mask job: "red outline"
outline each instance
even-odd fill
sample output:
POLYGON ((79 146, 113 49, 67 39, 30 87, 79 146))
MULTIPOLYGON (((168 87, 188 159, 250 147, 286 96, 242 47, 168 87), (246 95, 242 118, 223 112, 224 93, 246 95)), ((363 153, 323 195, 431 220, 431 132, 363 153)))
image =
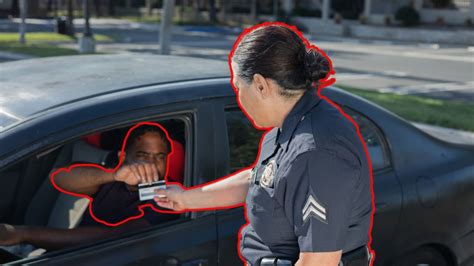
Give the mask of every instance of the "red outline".
MULTIPOLYGON (((265 135, 271 128, 262 128, 257 126, 254 121, 242 107, 238 95, 238 90, 234 87, 233 78, 234 76, 231 65, 231 60, 238 45, 245 35, 261 27, 276 25, 285 27, 293 31, 301 38, 307 49, 314 49, 323 55, 329 61, 330 70, 325 78, 321 79, 317 88, 317 94, 321 99, 325 100, 332 105, 346 118, 355 126, 359 138, 363 144, 369 167, 372 203, 371 221, 368 234, 369 240, 368 244, 369 250, 372 255, 370 266, 372 266, 375 259, 375 251, 371 248, 372 238, 373 220, 375 212, 372 166, 370 156, 365 142, 359 130, 358 124, 335 103, 320 93, 322 89, 335 83, 336 79, 329 76, 336 74, 335 73, 332 62, 325 52, 315 45, 310 43, 296 27, 280 22, 264 22, 245 29, 241 34, 240 34, 235 42, 231 51, 228 56, 228 64, 231 74, 230 82, 233 89, 236 94, 237 101, 240 108, 253 124, 255 128, 267 130, 261 139, 257 158, 259 158, 262 141, 265 135)), ((238 254, 241 260, 246 264, 245 258, 241 255, 240 250, 241 233, 242 229, 248 225, 249 221, 246 213, 246 206, 244 206, 244 213, 247 223, 240 228, 237 243, 238 254)), ((316 86, 316 82, 312 82, 312 87, 316 86)), ((256 162, 253 163, 252 167, 255 167, 256 162)))
POLYGON ((94 220, 105 225, 110 226, 118 226, 127 222, 133 220, 141 218, 144 214, 143 208, 148 207, 157 212, 164 213, 177 213, 172 211, 157 209, 152 204, 148 203, 139 205, 138 209, 141 214, 127 218, 119 222, 114 223, 110 223, 101 219, 97 218, 94 214, 92 210, 92 206, 93 198, 87 195, 76 193, 70 192, 65 190, 61 188, 56 184, 54 179, 55 175, 62 171, 70 172, 73 168, 80 167, 93 167, 98 168, 105 172, 112 173, 118 170, 124 161, 124 152, 127 141, 131 132, 138 127, 145 125, 157 126, 165 133, 166 137, 169 142, 171 146, 171 152, 167 156, 167 160, 165 176, 164 178, 167 185, 172 184, 180 184, 175 182, 167 182, 168 173, 170 160, 169 159, 172 154, 173 154, 174 150, 173 142, 165 128, 159 124, 154 122, 140 122, 129 129, 125 137, 122 146, 118 165, 113 169, 107 169, 99 165, 93 164, 73 164, 66 168, 60 168, 52 173, 50 177, 50 181, 54 187, 61 192, 72 196, 85 198, 89 199, 89 205, 88 209, 91 216, 94 220))

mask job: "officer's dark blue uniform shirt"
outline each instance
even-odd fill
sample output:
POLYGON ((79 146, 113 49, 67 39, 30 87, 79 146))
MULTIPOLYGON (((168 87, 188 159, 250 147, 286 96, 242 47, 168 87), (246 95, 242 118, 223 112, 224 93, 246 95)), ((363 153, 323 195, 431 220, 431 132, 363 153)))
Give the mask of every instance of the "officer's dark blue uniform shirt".
POLYGON ((354 125, 333 106, 318 96, 315 89, 311 89, 305 93, 286 117, 281 130, 275 127, 265 135, 257 163, 252 172, 252 178, 246 201, 246 210, 249 223, 241 232, 242 236, 240 245, 241 253, 245 259, 253 265, 258 263, 262 257, 288 258, 296 263, 300 252, 327 252, 341 250, 347 252, 367 244, 372 210, 369 167, 362 143, 358 136, 354 125))

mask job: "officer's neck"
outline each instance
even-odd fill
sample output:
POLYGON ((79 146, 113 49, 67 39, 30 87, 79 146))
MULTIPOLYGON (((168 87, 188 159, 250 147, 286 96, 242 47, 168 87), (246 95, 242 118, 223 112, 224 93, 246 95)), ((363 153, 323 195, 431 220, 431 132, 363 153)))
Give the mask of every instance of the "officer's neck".
POLYGON ((304 94, 301 94, 290 98, 283 96, 280 97, 280 103, 273 106, 275 106, 276 107, 273 113, 271 114, 275 114, 276 122, 275 120, 276 127, 280 128, 280 130, 283 126, 285 120, 288 115, 303 95, 304 94))

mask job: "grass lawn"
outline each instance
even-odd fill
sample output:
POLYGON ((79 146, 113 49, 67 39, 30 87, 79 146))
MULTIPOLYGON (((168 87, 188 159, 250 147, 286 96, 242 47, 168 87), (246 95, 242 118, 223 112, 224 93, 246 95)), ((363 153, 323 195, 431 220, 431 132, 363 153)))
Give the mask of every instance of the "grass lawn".
MULTIPOLYGON (((0 51, 4 51, 40 57, 68 55, 74 55, 79 54, 78 49, 73 49, 58 47, 54 44, 61 43, 78 43, 75 39, 68 36, 50 32, 38 32, 26 33, 26 44, 19 43, 19 34, 10 32, 0 32, 0 51)), ((105 35, 95 34, 94 37, 96 41, 105 42, 114 41, 111 37, 105 35)), ((78 34, 75 36, 79 37, 82 35, 78 34)))
POLYGON ((408 120, 418 122, 445 127, 470 131, 474 131, 474 103, 464 101, 460 101, 436 99, 411 95, 399 95, 391 93, 381 93, 376 91, 360 89, 342 85, 336 86, 369 100, 387 109, 408 120))

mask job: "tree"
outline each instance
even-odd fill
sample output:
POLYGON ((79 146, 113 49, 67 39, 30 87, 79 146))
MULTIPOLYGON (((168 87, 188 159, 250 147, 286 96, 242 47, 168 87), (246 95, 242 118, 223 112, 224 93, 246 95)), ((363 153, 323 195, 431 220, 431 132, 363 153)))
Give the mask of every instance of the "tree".
POLYGON ((108 0, 107 3, 108 11, 108 15, 113 16, 115 16, 116 12, 115 13, 116 7, 116 5, 117 1, 115 0, 108 0))
POLYGON ((215 6, 215 0, 209 0, 209 19, 211 23, 217 23, 216 9, 215 6))
POLYGON ((102 0, 94 0, 94 5, 96 16, 96 17, 100 17, 102 16, 101 1, 102 0))
POLYGON ((74 33, 75 33, 73 21, 74 17, 74 11, 73 0, 68 0, 67 5, 67 13, 68 13, 67 17, 67 21, 68 35, 75 37, 74 33))

